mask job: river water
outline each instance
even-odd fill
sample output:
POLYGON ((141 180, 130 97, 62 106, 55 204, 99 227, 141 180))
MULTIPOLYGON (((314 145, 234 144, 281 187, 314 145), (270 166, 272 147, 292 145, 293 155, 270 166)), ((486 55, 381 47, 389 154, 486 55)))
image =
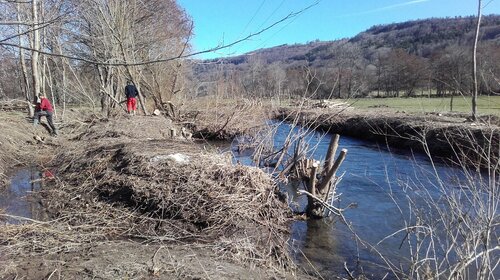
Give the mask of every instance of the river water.
POLYGON ((10 184, 7 186, 2 186, 2 192, 0 196, 0 207, 6 214, 11 216, 4 219, 0 222, 13 224, 17 224, 27 221, 22 218, 28 218, 38 220, 43 220, 44 211, 42 211, 42 207, 38 200, 32 195, 41 189, 41 173, 35 168, 26 167, 28 168, 19 168, 10 176, 10 184))
MULTIPOLYGON (((347 156, 337 174, 344 174, 342 181, 338 184, 337 193, 342 193, 336 206, 342 208, 354 203, 356 207, 347 209, 344 213, 345 217, 351 228, 337 219, 295 221, 291 227, 290 247, 298 263, 310 272, 318 272, 327 279, 336 275, 347 275, 344 266, 355 275, 363 274, 372 279, 395 278, 386 267, 384 259, 405 267, 408 263, 408 245, 405 241, 406 234, 402 232, 388 238, 379 244, 377 243, 404 227, 406 221, 411 221, 412 217, 409 209, 408 198, 412 198, 418 204, 420 195, 438 198, 443 194, 441 186, 445 185, 452 189, 462 184, 465 179, 461 169, 451 168, 441 163, 431 163, 425 155, 413 155, 410 151, 390 150, 385 147, 348 137, 341 136, 337 155, 340 149, 348 149, 347 156), (360 238, 375 247, 363 246, 354 235, 353 230, 360 238)), ((312 149, 310 153, 317 160, 323 161, 332 135, 311 131, 305 138, 312 149)), ((274 136, 274 147, 281 147, 292 127, 285 123, 273 123, 277 127, 274 136)), ((290 197, 290 203, 299 208, 305 205, 307 198, 297 196, 294 187, 288 186, 286 190, 290 197)), ((249 165, 253 164, 248 153, 239 154, 233 151, 235 160, 249 165)), ((295 127, 293 132, 297 134, 305 130, 295 127)))

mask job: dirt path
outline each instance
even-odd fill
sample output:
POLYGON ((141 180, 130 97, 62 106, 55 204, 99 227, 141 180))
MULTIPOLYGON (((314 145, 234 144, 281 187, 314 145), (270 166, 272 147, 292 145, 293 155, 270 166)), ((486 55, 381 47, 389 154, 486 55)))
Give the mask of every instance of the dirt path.
POLYGON ((287 243, 289 208, 275 197, 275 187, 267 174, 257 169, 234 165, 225 157, 206 150, 202 146, 182 137, 170 138, 170 130, 176 125, 162 117, 119 117, 113 120, 90 118, 80 119, 74 118, 60 125, 61 136, 57 138, 43 137, 46 133, 42 127, 35 128, 19 113, 0 113, 5 132, 0 140, 5 148, 0 158, 0 173, 10 168, 11 158, 18 158, 18 164, 31 164, 50 169, 55 175, 54 179, 45 182, 41 195, 41 201, 51 218, 47 221, 32 221, 19 225, 3 225, 0 234, 0 279, 114 279, 302 279, 315 278, 303 274, 295 268, 288 254, 287 243))

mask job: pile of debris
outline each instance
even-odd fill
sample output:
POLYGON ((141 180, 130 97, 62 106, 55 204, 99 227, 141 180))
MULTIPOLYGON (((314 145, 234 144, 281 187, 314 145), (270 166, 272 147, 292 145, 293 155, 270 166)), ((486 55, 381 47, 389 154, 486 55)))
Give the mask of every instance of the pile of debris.
POLYGON ((13 100, 4 101, 0 101, 0 110, 3 111, 28 111, 28 108, 29 104, 27 101, 15 99, 11 99, 13 100))
POLYGON ((311 107, 314 108, 320 108, 339 109, 345 109, 350 108, 350 104, 349 104, 345 102, 331 100, 323 99, 325 100, 320 100, 317 102, 312 104, 311 107))
POLYGON ((278 199, 275 193, 277 189, 269 175, 259 169, 245 166, 233 165, 227 157, 209 152, 187 139, 165 135, 173 125, 162 117, 134 117, 119 120, 94 120, 88 129, 69 140, 50 164, 55 176, 54 184, 42 191, 42 203, 54 221, 49 228, 57 228, 57 231, 34 228, 37 232, 30 232, 29 228, 15 234, 23 236, 23 242, 10 246, 14 255, 33 253, 30 240, 36 243, 36 251, 49 253, 55 248, 69 253, 84 246, 110 240, 137 239, 149 242, 191 243, 214 251, 218 257, 254 265, 289 267, 291 263, 286 244, 290 212, 287 205, 278 199), (51 235, 42 238, 44 231, 51 235))

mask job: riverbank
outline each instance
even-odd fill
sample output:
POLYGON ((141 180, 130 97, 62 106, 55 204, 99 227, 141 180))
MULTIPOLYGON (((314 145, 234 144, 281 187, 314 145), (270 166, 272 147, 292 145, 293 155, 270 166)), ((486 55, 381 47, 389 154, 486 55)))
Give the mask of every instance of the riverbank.
POLYGON ((386 111, 382 108, 362 109, 351 109, 303 108, 282 108, 277 111, 276 118, 289 121, 296 120, 299 125, 373 142, 377 142, 381 145, 404 150, 410 152, 424 153, 434 158, 451 162, 455 164, 476 167, 496 166, 499 159, 500 137, 500 118, 496 116, 483 116, 480 121, 471 122, 467 115, 461 114, 428 113, 424 114, 386 111))
POLYGON ((5 112, 7 111, 0 111, 0 183, 3 187, 8 181, 8 173, 13 166, 18 166, 36 164, 38 159, 44 158, 44 155, 48 156, 53 154, 52 149, 59 145, 57 139, 52 137, 48 136, 47 127, 43 125, 33 126, 32 120, 28 118, 27 112, 17 111, 5 112))
MULTIPOLYGON (((0 234, 1 265, 0 278, 15 278, 40 279, 53 277, 87 279, 114 279, 118 278, 151 279, 308 279, 294 265, 288 254, 287 239, 290 210, 274 196, 276 189, 269 175, 256 168, 234 165, 229 158, 222 156, 207 146, 197 144, 183 135, 172 136, 172 130, 181 131, 181 127, 162 116, 119 116, 112 120, 93 117, 72 120, 59 125, 61 135, 57 138, 47 137, 38 142, 30 140, 36 136, 18 113, 1 112, 2 119, 11 118, 9 126, 19 128, 6 137, 24 145, 15 146, 15 155, 32 155, 19 161, 27 165, 34 162, 38 168, 49 170, 54 177, 45 178, 41 193, 41 203, 51 217, 46 221, 24 219, 25 223, 18 225, 6 224, 0 234)), ((8 160, 2 156, 3 168, 9 169, 8 160)))

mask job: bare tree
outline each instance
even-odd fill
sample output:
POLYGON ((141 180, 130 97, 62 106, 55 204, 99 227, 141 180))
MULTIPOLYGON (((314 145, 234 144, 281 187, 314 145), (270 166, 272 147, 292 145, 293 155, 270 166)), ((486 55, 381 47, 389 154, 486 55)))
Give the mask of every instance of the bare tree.
POLYGON ((479 31, 481 22, 481 20, 482 0, 478 0, 478 11, 477 22, 475 32, 474 44, 473 49, 473 67, 472 65, 473 71, 472 75, 473 77, 473 83, 472 104, 472 117, 473 121, 477 121, 477 97, 478 93, 477 70, 477 47, 479 35, 479 31))
MULTIPOLYGON (((22 84, 22 89, 24 92, 26 101, 31 102, 32 102, 32 99, 29 92, 30 90, 30 86, 28 74, 25 57, 25 51, 21 48, 19 48, 19 57, 21 68, 23 78, 22 81, 21 86, 22 84)), ((21 13, 21 4, 16 2, 17 21, 22 22, 21 13)), ((34 115, 34 110, 32 106, 28 104, 28 109, 30 117, 34 115)), ((19 36, 19 45, 22 46, 23 44, 23 35, 19 36)), ((23 25, 18 25, 17 28, 18 33, 22 35, 22 30, 21 26, 23 25)))
POLYGON ((40 11, 39 10, 39 4, 38 0, 32 0, 32 28, 33 32, 31 34, 31 45, 32 49, 31 56, 32 80, 33 86, 33 96, 36 97, 40 96, 41 87, 40 74, 40 63, 39 59, 40 41, 40 31, 38 27, 39 22, 38 21, 40 11))
POLYGON ((146 65, 133 65, 138 61, 153 60, 164 57, 172 57, 182 55, 186 49, 187 41, 191 32, 190 22, 185 14, 173 1, 148 1, 146 6, 143 2, 133 0, 125 1, 112 0, 114 1, 82 1, 78 6, 78 11, 84 27, 78 35, 79 40, 85 47, 91 59, 102 63, 94 66, 99 79, 103 108, 112 102, 116 104, 122 98, 121 89, 126 79, 132 80, 135 84, 139 91, 139 100, 144 113, 148 113, 144 93, 149 92, 157 101, 162 102, 161 93, 169 90, 175 92, 179 70, 182 64, 171 62, 154 66, 146 65), (162 78, 168 73, 173 74, 172 80, 166 81, 162 78), (123 63, 123 66, 111 65, 114 63, 123 63))

